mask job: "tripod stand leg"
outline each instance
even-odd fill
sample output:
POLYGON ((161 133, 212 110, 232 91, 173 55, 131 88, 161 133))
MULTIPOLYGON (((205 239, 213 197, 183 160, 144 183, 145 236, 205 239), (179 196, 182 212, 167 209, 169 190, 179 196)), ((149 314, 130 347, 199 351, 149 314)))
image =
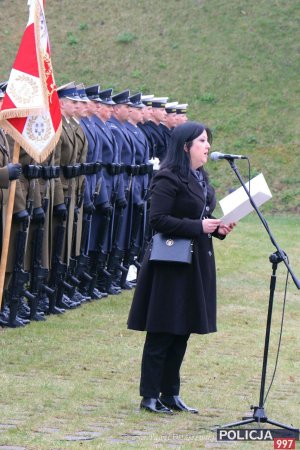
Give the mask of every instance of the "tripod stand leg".
POLYGON ((259 426, 263 423, 268 423, 278 427, 281 428, 297 433, 299 433, 299 430, 291 426, 284 424, 278 422, 274 420, 268 418, 263 407, 252 407, 250 408, 254 409, 253 417, 239 421, 231 423, 230 423, 220 426, 214 428, 215 430, 236 427, 242 425, 244 425, 255 422, 259 424, 259 426))
POLYGON ((271 419, 267 419, 267 423, 277 426, 280 428, 286 429, 290 431, 292 431, 296 433, 299 433, 299 429, 280 423, 271 419))

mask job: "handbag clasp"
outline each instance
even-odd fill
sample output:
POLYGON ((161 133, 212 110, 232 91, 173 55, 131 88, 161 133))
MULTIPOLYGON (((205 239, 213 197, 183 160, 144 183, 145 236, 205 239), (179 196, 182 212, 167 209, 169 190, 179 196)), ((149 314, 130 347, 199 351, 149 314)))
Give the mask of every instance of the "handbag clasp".
POLYGON ((170 246, 174 245, 174 240, 172 239, 167 239, 166 241, 166 245, 170 247, 170 246))

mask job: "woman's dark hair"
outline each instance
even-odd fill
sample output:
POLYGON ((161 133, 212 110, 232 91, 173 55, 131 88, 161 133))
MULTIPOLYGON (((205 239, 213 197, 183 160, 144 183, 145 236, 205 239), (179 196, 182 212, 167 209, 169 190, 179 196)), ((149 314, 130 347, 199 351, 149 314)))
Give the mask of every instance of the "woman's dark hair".
POLYGON ((209 143, 212 143, 212 134, 210 129, 203 124, 196 122, 188 121, 174 128, 172 132, 168 147, 166 156, 163 160, 160 166, 161 169, 166 168, 174 170, 182 175, 187 176, 190 170, 190 156, 189 152, 185 150, 185 144, 188 151, 192 145, 192 141, 202 134, 205 129, 207 133, 209 143))

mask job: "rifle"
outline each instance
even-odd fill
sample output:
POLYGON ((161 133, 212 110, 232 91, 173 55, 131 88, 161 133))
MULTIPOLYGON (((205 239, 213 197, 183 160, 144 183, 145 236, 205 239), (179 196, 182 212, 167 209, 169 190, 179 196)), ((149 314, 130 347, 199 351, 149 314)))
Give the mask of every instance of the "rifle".
POLYGON ((26 247, 27 234, 28 228, 28 221, 22 221, 22 229, 18 231, 17 235, 16 244, 15 258, 13 271, 11 280, 9 285, 8 292, 8 297, 10 308, 10 312, 9 317, 8 326, 14 328, 18 326, 16 319, 18 308, 19 300, 23 295, 30 301, 34 301, 34 296, 24 287, 29 281, 29 273, 24 270, 24 259, 26 247))
POLYGON ((92 214, 86 214, 83 218, 82 227, 82 231, 80 247, 80 254, 77 258, 77 273, 79 273, 78 278, 81 279, 81 283, 79 287, 80 291, 83 295, 88 296, 88 287, 93 278, 89 274, 85 272, 85 269, 89 267, 90 262, 90 258, 87 254, 88 243, 91 224, 92 214), (81 269, 83 273, 87 274, 80 278, 80 273, 81 269))
POLYGON ((61 305, 64 289, 72 290, 73 286, 66 282, 65 279, 67 271, 67 265, 61 261, 61 255, 62 251, 65 232, 65 228, 62 220, 57 226, 55 234, 54 246, 52 259, 52 263, 50 275, 49 284, 51 288, 55 292, 49 298, 49 303, 48 314, 55 314, 57 311, 55 307, 61 305))
MULTIPOLYGON (((79 285, 82 277, 78 275, 80 275, 85 273, 82 266, 80 273, 79 274, 78 260, 76 256, 76 242, 77 238, 78 216, 78 212, 75 207, 72 232, 71 253, 68 263, 67 272, 66 276, 72 288, 70 291, 71 298, 75 293, 76 289, 79 285)), ((86 272, 86 276, 89 277, 89 276, 86 272)))
POLYGON ((101 215, 100 229, 98 231, 98 238, 96 250, 97 251, 91 252, 91 268, 90 270, 92 278, 91 282, 89 286, 89 294, 92 298, 94 290, 96 286, 98 276, 101 275, 106 279, 106 286, 105 284, 106 291, 109 287, 111 277, 111 273, 106 270, 107 253, 103 250, 106 237, 109 230, 112 212, 109 208, 106 214, 101 215))
MULTIPOLYGON (((76 242, 74 243, 73 236, 76 240, 78 220, 78 214, 74 213, 74 217, 72 230, 71 253, 70 257, 67 261, 67 272, 66 277, 67 275, 68 280, 73 287, 70 292, 70 295, 73 296, 75 292, 77 286, 81 283, 75 275, 76 269, 75 249, 72 257, 72 247, 73 243, 76 247, 76 242)), ((73 211, 70 211, 70 207, 72 191, 72 181, 73 180, 75 173, 78 177, 80 169, 80 164, 76 164, 73 166, 64 166, 63 169, 70 169, 67 171, 63 170, 65 177, 68 178, 68 194, 65 198, 65 201, 67 212, 66 234, 68 231, 68 226, 70 219, 70 213, 73 213, 73 211)))
POLYGON ((121 288, 125 288, 126 282, 127 277, 130 265, 134 264, 139 271, 141 265, 138 260, 139 255, 142 247, 142 244, 139 242, 141 237, 139 233, 144 216, 145 206, 145 202, 141 205, 134 205, 133 219, 133 223, 131 232, 131 236, 129 249, 126 250, 124 256, 123 265, 126 270, 122 272, 121 279, 121 288))
POLYGON ((85 219, 83 219, 83 223, 81 240, 80 247, 80 253, 77 257, 76 252, 77 240, 78 218, 78 210, 81 208, 83 200, 83 193, 77 195, 77 204, 74 213, 73 230, 72 234, 71 255, 69 263, 69 273, 75 277, 80 283, 85 282, 90 282, 93 278, 87 273, 89 262, 89 257, 85 254, 84 247, 81 242, 87 242, 88 231, 90 227, 91 216, 89 220, 89 224, 87 224, 85 219))
POLYGON ((153 173, 153 165, 148 163, 147 166, 146 172, 149 175, 148 184, 144 192, 145 208, 145 221, 143 241, 141 247, 138 257, 136 261, 140 267, 137 267, 138 271, 141 266, 142 261, 147 248, 149 243, 151 240, 153 233, 153 231, 150 226, 150 204, 151 200, 150 189, 151 178, 153 173))
MULTIPOLYGON (((84 216, 83 220, 81 241, 80 246, 80 254, 77 258, 78 269, 79 273, 79 277, 81 280, 81 290, 83 294, 89 296, 94 289, 96 284, 97 279, 93 267, 93 263, 88 255, 89 250, 89 246, 91 227, 92 217, 93 211, 84 216), (89 266, 89 271, 91 275, 84 270, 89 266), (93 285, 93 288, 90 286, 93 285)), ((95 190, 92 196, 91 203, 94 205, 97 198, 100 192, 102 181, 102 177, 100 177, 96 185, 95 190)))
POLYGON ((144 237, 140 252, 137 261, 140 267, 147 248, 152 238, 153 232, 152 228, 150 226, 150 198, 146 203, 146 209, 145 228, 144 237))
MULTIPOLYGON (((30 289, 35 297, 32 301, 29 302, 30 310, 30 320, 41 320, 41 317, 37 313, 37 309, 39 301, 45 293, 50 299, 56 292, 46 284, 49 274, 49 270, 42 266, 43 243, 45 231, 43 222, 39 222, 33 233, 31 263, 31 268, 30 289)), ((40 175, 47 183, 47 192, 49 189, 49 181, 50 179, 59 177, 60 166, 45 165, 40 167, 40 175)), ((49 201, 49 199, 46 194, 42 202, 42 207, 45 214, 47 213, 49 201)))
POLYGON ((46 268, 42 266, 42 251, 44 231, 43 224, 39 224, 37 228, 34 233, 32 248, 31 271, 30 290, 34 297, 34 298, 29 301, 30 311, 30 320, 41 320, 37 314, 37 308, 39 299, 43 296, 41 295, 45 293, 50 297, 53 296, 55 292, 52 288, 48 287, 45 283, 48 277, 49 272, 46 268))
MULTIPOLYGON (((121 262, 123 258, 123 252, 119 249, 114 249, 112 255, 112 250, 108 249, 107 254, 103 250, 105 239, 111 228, 110 242, 113 242, 120 234, 123 217, 123 210, 117 212, 121 213, 122 217, 116 214, 116 221, 115 218, 116 209, 115 205, 120 183, 120 177, 118 177, 111 194, 110 203, 112 210, 108 212, 108 215, 103 214, 99 232, 99 239, 97 245, 97 249, 92 256, 93 262, 92 260, 91 271, 95 266, 93 281, 89 291, 91 294, 96 286, 98 276, 102 276, 102 286, 104 292, 108 292, 112 282, 112 272, 114 272, 116 267, 122 269, 121 262), (112 222, 119 222, 119 225, 112 227, 112 222)), ((111 163, 106 165, 107 172, 112 176, 119 175, 124 172, 124 165, 116 163, 111 163)))
POLYGON ((35 186, 35 178, 39 176, 39 169, 36 170, 36 166, 33 166, 33 172, 28 173, 29 187, 26 208, 29 217, 21 222, 21 228, 17 233, 15 256, 13 272, 11 280, 9 284, 8 293, 8 298, 10 305, 10 312, 8 326, 13 327, 17 327, 18 323, 16 319, 20 297, 25 296, 29 302, 33 302, 35 298, 30 291, 25 288, 25 285, 29 282, 30 276, 28 272, 24 270, 24 261, 26 249, 26 245, 30 219, 32 213, 33 199, 33 193, 35 186))
MULTIPOLYGON (((118 269, 123 276, 123 277, 128 274, 128 269, 124 267, 122 263, 124 256, 124 251, 119 248, 117 244, 121 235, 122 228, 124 224, 124 208, 115 208, 115 223, 113 235, 113 245, 112 250, 109 256, 107 267, 110 273, 116 273, 118 269)), ((125 169, 130 176, 129 181, 127 187, 125 191, 125 198, 127 202, 130 197, 130 193, 132 185, 133 171, 134 166, 127 165, 125 169)))
POLYGON ((126 273, 126 277, 128 272, 122 264, 122 261, 124 257, 124 251, 119 248, 116 243, 119 240, 124 220, 124 208, 115 208, 115 224, 113 236, 113 246, 110 254, 108 258, 107 267, 108 271, 111 275, 119 270, 123 273, 126 273))

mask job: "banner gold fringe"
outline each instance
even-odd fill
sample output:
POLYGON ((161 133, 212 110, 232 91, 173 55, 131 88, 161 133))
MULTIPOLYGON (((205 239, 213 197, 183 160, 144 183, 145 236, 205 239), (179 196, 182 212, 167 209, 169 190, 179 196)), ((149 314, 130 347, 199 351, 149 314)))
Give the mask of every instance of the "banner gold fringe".
POLYGON ((62 123, 58 128, 54 136, 46 147, 39 154, 29 143, 9 122, 6 121, 0 124, 6 132, 16 141, 17 141, 24 150, 35 160, 39 163, 43 163, 53 151, 59 140, 61 134, 62 128, 62 123))
MULTIPOLYGON (((47 78, 45 73, 44 56, 41 50, 41 45, 39 45, 41 41, 40 28, 40 17, 42 13, 45 20, 44 11, 41 4, 39 0, 38 5, 34 12, 34 27, 36 47, 36 52, 39 69, 39 73, 42 90, 42 93, 45 104, 48 105, 48 94, 49 96, 47 85, 47 78)), ((48 41, 46 45, 45 54, 47 51, 47 47, 48 41)))
POLYGON ((44 108, 46 107, 40 108, 34 108, 20 109, 22 108, 14 109, 8 109, 1 111, 0 112, 0 126, 2 126, 2 122, 1 121, 6 119, 21 118, 25 118, 29 116, 38 116, 47 113, 47 109, 44 108))

